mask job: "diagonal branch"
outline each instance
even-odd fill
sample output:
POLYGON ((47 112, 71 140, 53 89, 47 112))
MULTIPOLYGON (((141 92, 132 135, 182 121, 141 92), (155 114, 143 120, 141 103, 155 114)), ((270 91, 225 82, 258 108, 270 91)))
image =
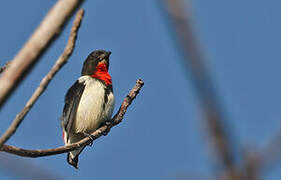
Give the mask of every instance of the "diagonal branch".
MULTIPOLYGON (((76 143, 67 146, 63 146, 56 148, 52 149, 48 149, 32 150, 24 149, 13 146, 8 145, 4 145, 0 148, 0 152, 1 151, 13 154, 20 156, 36 158, 37 157, 47 156, 59 154, 71 151, 85 145, 89 144, 92 140, 88 137, 87 137, 76 143)), ((125 98, 118 111, 112 119, 106 124, 102 126, 93 133, 92 132, 93 140, 95 140, 101 136, 105 133, 109 131, 112 127, 117 125, 122 122, 123 119, 127 109, 132 102, 136 97, 144 84, 144 83, 141 79, 137 80, 136 84, 125 98)))
POLYGON ((21 81, 30 71, 35 63, 39 60, 39 58, 54 40, 60 33, 62 28, 68 20, 73 13, 76 8, 84 1, 82 0, 59 0, 55 5, 48 13, 45 18, 28 41, 24 46, 18 53, 11 62, 8 68, 4 71, 0 77, 0 109, 9 96, 18 85, 21 81))
POLYGON ((230 139, 226 131, 226 127, 224 123, 224 114, 223 114, 218 96, 205 64, 205 60, 199 47, 197 39, 195 38, 191 21, 189 14, 185 11, 184 7, 183 0, 165 0, 169 12, 168 15, 172 22, 174 26, 177 38, 183 50, 185 62, 191 72, 193 85, 195 88, 199 98, 205 117, 206 121, 205 122, 212 138, 211 140, 213 144, 218 156, 221 163, 225 168, 227 172, 227 177, 230 179, 237 179, 238 175, 235 169, 234 152, 232 148, 230 139))
POLYGON ((75 20, 74 20, 70 35, 66 46, 63 53, 62 54, 58 59, 47 75, 42 79, 39 85, 31 97, 28 101, 25 106, 21 111, 15 118, 10 126, 2 136, 0 139, 0 147, 14 134, 26 115, 43 92, 44 92, 48 85, 55 75, 62 67, 67 61, 68 59, 71 55, 74 49, 77 36, 77 33, 81 23, 84 14, 84 10, 80 9, 77 13, 75 20))
POLYGON ((0 67, 0 74, 7 68, 10 62, 9 60, 8 62, 6 62, 4 66, 0 67))

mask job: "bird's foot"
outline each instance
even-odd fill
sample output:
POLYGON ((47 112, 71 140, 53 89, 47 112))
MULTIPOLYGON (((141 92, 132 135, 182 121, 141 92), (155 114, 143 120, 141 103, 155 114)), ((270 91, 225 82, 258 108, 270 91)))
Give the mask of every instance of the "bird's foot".
POLYGON ((92 134, 89 134, 84 132, 83 135, 90 138, 91 141, 90 142, 88 145, 88 146, 92 146, 93 144, 93 142, 95 138, 92 134))
POLYGON ((107 135, 109 132, 111 128, 111 122, 107 121, 104 123, 102 124, 107 126, 107 127, 105 131, 103 132, 102 133, 103 136, 107 136, 107 135))

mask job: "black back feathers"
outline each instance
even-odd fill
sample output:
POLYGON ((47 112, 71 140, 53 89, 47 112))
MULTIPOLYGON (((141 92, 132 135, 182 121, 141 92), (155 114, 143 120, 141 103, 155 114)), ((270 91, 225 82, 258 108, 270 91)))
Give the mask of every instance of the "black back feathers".
MULTIPOLYGON (((65 97, 65 103, 63 111, 62 123, 62 127, 64 128, 67 133, 70 133, 71 128, 74 120, 75 119, 77 110, 81 97, 84 90, 85 86, 83 82, 81 83, 77 80, 71 87, 68 91, 65 97)), ((67 138, 68 140, 68 137, 67 138)))

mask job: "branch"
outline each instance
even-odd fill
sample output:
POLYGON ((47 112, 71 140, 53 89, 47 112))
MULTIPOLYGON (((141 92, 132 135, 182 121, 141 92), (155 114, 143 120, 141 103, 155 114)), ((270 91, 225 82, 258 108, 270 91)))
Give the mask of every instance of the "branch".
POLYGON ((192 77, 192 81, 198 95, 206 120, 207 127, 212 138, 213 143, 218 156, 220 159, 221 163, 226 169, 228 178, 233 179, 237 179, 237 174, 235 169, 234 154, 233 149, 231 146, 230 139, 226 131, 224 122, 224 118, 217 93, 215 89, 209 73, 205 65, 205 60, 199 47, 197 39, 195 38, 192 26, 191 19, 188 13, 186 13, 184 4, 182 0, 166 0, 166 6, 169 13, 167 13, 172 22, 174 26, 177 38, 182 47, 185 59, 186 65, 190 68, 192 77))
POLYGON ((0 74, 7 68, 10 63, 10 61, 6 62, 4 66, 0 67, 0 74))
POLYGON ((77 13, 75 20, 74 20, 70 35, 66 46, 63 53, 62 54, 58 59, 47 75, 42 79, 39 85, 33 94, 19 114, 17 114, 17 115, 10 126, 2 136, 0 139, 0 147, 14 134, 26 115, 43 92, 44 92, 48 85, 55 75, 62 67, 66 62, 71 55, 73 51, 75 46, 75 42, 77 37, 77 33, 81 23, 83 17, 84 11, 83 9, 80 9, 77 13))
POLYGON ((62 28, 65 24, 74 11, 84 0, 59 0, 46 16, 37 29, 28 41, 24 46, 18 53, 11 62, 9 66, 3 73, 0 77, 0 108, 4 103, 12 92, 19 84, 21 81, 30 71, 35 63, 39 60, 39 58, 54 40, 60 33, 62 28))
MULTIPOLYGON (((52 149, 48 149, 32 150, 24 149, 8 145, 4 145, 0 148, 0 152, 1 151, 13 154, 20 156, 36 158, 37 157, 47 156, 59 154, 71 151, 80 147, 88 144, 92 142, 92 140, 88 137, 87 137, 76 143, 70 144, 72 145, 63 146, 56 148, 52 149)), ((107 132, 113 127, 119 124, 123 119, 127 109, 132 102, 136 97, 140 90, 144 84, 144 83, 141 79, 137 80, 136 84, 125 98, 118 111, 112 119, 106 124, 102 126, 94 132, 92 133, 93 139, 94 140, 95 140, 107 132)))

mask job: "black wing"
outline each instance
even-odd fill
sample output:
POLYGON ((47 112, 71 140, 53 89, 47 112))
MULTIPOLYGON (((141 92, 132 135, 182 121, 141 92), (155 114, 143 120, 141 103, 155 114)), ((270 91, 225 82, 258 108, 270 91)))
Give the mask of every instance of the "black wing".
POLYGON ((71 87, 68 91, 65 97, 65 103, 63 111, 62 120, 62 126, 66 132, 67 133, 69 133, 73 123, 80 100, 85 87, 84 82, 79 83, 78 79, 71 87))

